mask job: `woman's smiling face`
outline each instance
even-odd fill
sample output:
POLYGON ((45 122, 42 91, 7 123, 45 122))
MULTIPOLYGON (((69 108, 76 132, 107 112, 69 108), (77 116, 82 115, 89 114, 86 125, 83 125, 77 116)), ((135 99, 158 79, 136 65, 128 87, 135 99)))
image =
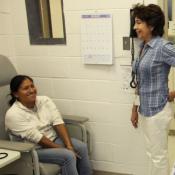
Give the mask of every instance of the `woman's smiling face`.
POLYGON ((31 80, 27 79, 25 79, 21 84, 17 91, 17 92, 14 93, 15 96, 18 100, 19 101, 25 106, 28 107, 33 107, 31 106, 35 105, 36 98, 37 92, 37 90, 34 84, 31 80))
POLYGON ((147 23, 136 17, 135 20, 134 30, 136 30, 137 36, 138 38, 146 42, 148 42, 152 37, 152 33, 153 27, 152 27, 148 25, 147 24, 147 23))

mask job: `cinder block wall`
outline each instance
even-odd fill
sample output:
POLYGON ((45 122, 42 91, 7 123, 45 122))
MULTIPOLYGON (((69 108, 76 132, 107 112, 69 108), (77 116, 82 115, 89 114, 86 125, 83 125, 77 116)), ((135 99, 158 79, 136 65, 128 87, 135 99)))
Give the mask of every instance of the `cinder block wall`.
MULTIPOLYGON (((94 169, 114 172, 118 172, 139 175, 145 175, 146 165, 147 160, 144 151, 144 143, 139 129, 133 129, 130 122, 130 115, 133 97, 132 91, 126 91, 122 89, 123 84, 122 73, 122 64, 130 64, 131 57, 129 51, 123 51, 122 36, 129 36, 129 10, 134 4, 143 2, 143 0, 76 0, 64 0, 64 10, 66 27, 67 45, 40 46, 36 45, 30 45, 29 40, 25 4, 25 0, 0 0, 0 20, 1 24, 0 31, 0 54, 6 55, 10 58, 17 68, 19 73, 26 74, 33 77, 38 88, 39 94, 48 95, 53 99, 62 113, 67 114, 87 116, 90 120, 88 126, 92 133, 93 139, 93 146, 92 161, 94 169), (81 58, 80 27, 80 16, 88 12, 94 12, 111 13, 113 17, 113 48, 114 64, 110 66, 104 65, 84 65, 81 58)), ((157 1, 147 1, 143 3, 157 3, 157 1)))
POLYGON ((17 66, 16 63, 15 55, 14 40, 13 25, 11 17, 11 8, 10 1, 8 0, 0 0, 0 54, 8 56, 8 58, 12 61, 15 66, 17 66))

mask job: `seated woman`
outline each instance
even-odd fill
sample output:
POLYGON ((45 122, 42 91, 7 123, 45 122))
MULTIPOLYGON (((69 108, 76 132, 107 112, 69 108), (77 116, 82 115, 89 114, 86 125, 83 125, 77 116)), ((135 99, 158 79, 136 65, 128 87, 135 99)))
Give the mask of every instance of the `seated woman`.
POLYGON ((62 168, 62 175, 91 175, 92 173, 88 156, 87 148, 85 144, 75 139, 70 139, 61 116, 55 105, 51 99, 45 96, 37 96, 37 90, 32 79, 28 76, 24 75, 16 75, 11 81, 10 86, 11 96, 11 100, 9 101, 10 107, 6 114, 5 119, 5 125, 14 135, 19 136, 23 139, 35 143, 40 146, 37 150, 38 155, 40 162, 59 164, 62 168))

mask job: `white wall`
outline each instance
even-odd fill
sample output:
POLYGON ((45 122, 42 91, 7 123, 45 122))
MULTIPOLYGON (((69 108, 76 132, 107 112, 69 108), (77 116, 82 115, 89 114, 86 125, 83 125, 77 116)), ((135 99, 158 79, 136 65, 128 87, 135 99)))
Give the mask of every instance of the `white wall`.
POLYGON ((126 92, 121 89, 123 81, 121 77, 122 69, 120 64, 130 63, 130 51, 122 51, 122 36, 129 36, 129 8, 133 5, 144 0, 76 0, 76 6, 74 0, 64 0, 64 7, 66 28, 67 40, 67 45, 40 46, 32 45, 29 42, 25 4, 25 0, 0 0, 0 22, 4 24, 0 31, 0 53, 16 58, 16 62, 18 67, 18 73, 27 74, 34 78, 40 94, 48 95, 53 98, 60 111, 65 114, 72 114, 86 116, 90 119, 88 126, 92 132, 93 140, 93 145, 92 162, 95 169, 139 175, 143 175, 147 168, 146 164, 147 160, 144 151, 144 144, 141 136, 140 129, 133 129, 130 122, 130 114, 133 96, 132 93, 126 92), (114 65, 110 66, 100 65, 83 65, 80 50, 80 16, 87 12, 104 12, 113 14, 113 37, 114 65), (13 36, 11 30, 13 28, 13 36))
POLYGON ((11 10, 9 0, 0 0, 0 53, 1 55, 5 55, 9 57, 9 59, 13 62, 15 66, 17 66, 16 63, 15 57, 14 44, 12 25, 11 14, 11 10))
POLYGON ((160 0, 144 0, 144 4, 146 5, 151 3, 152 4, 158 4, 160 0))

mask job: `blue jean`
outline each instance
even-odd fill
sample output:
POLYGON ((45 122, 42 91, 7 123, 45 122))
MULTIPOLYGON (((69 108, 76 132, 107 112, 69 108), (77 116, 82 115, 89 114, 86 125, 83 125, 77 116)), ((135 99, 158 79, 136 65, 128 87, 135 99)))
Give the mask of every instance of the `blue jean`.
MULTIPOLYGON (((45 148, 37 149, 37 151, 39 159, 40 162, 51 163, 57 164, 61 166, 61 174, 64 175, 91 175, 92 173, 92 172, 88 155, 87 147, 86 144, 76 139, 72 138, 72 143, 75 150, 81 158, 82 159, 78 158, 76 159, 74 154, 72 151, 65 148, 45 148)), ((63 146, 65 146, 64 145, 61 139, 59 138, 57 138, 54 142, 63 146)))

